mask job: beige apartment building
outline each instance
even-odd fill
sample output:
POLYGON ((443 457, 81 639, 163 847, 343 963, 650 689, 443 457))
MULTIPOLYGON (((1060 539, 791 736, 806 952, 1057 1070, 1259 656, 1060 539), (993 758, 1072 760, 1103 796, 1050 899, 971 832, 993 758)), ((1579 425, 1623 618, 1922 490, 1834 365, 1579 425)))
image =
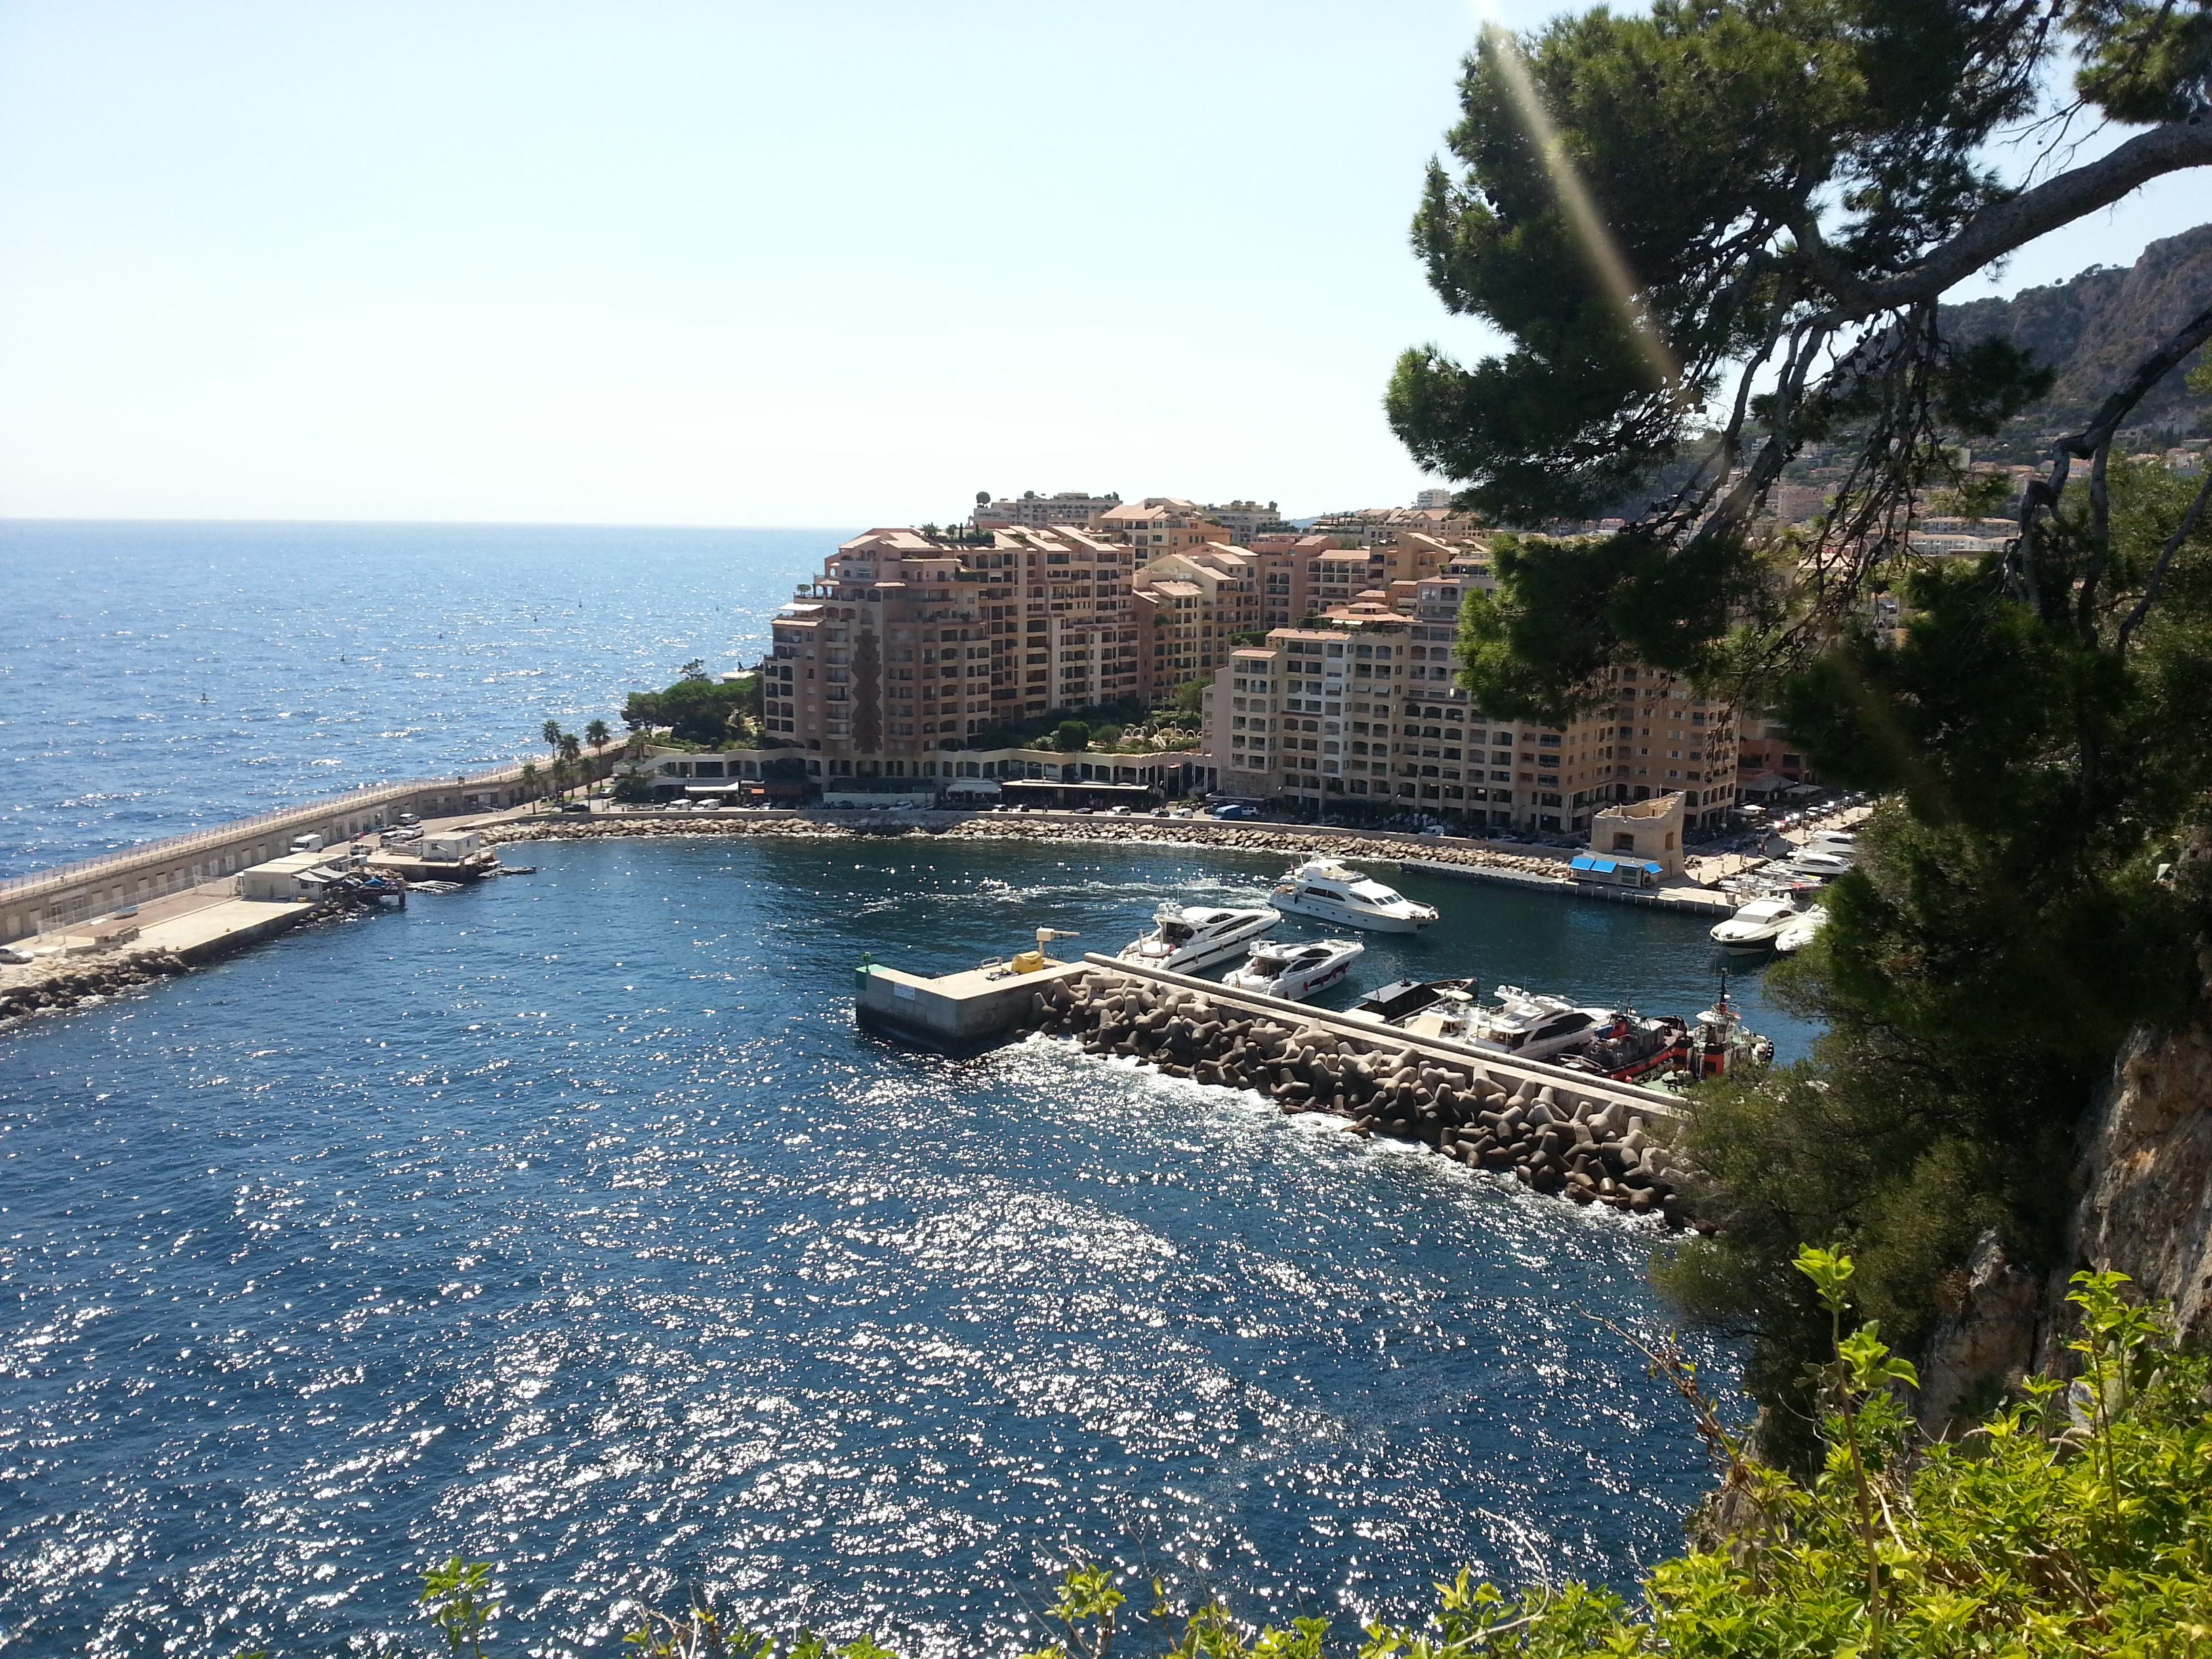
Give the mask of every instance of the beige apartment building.
POLYGON ((1145 562, 1135 573, 1133 584, 1133 611, 1138 618, 1142 673, 1139 695, 1148 702, 1164 702, 1188 682, 1220 671, 1238 635, 1261 632, 1259 560, 1245 550, 1215 542, 1191 552, 1170 554, 1145 562))
POLYGON ((1249 797, 1437 812, 1499 828, 1582 835, 1602 805, 1681 791, 1690 827, 1716 830, 1724 823, 1734 798, 1734 721, 1726 705, 1693 696, 1670 676, 1626 669, 1613 678, 1613 702, 1563 729, 1486 717, 1455 682, 1454 645, 1464 593, 1491 580, 1486 562, 1470 556, 1418 582, 1410 611, 1364 600, 1328 611, 1320 627, 1272 629, 1263 647, 1237 648, 1208 700, 1207 744, 1225 792, 1249 797))
POLYGON ((763 665, 763 723, 768 736, 806 755, 811 776, 904 775, 915 757, 964 747, 981 733, 1051 711, 1135 698, 1142 673, 1132 592, 1133 549, 1069 527, 995 531, 988 547, 947 541, 908 529, 876 529, 844 544, 826 560, 823 572, 772 621, 772 652, 763 665))
POLYGON ((1206 504, 1200 509, 1204 515, 1229 532, 1223 539, 1240 546, 1249 546, 1255 538, 1282 524, 1277 502, 1261 503, 1241 499, 1224 504, 1206 504))
POLYGON ((1091 495, 1085 492, 1067 491, 1044 496, 1030 490, 1018 498, 979 499, 973 516, 976 529, 1072 527, 1086 528, 1093 525, 1099 515, 1121 504, 1118 495, 1091 495))
POLYGON ((1168 553, 1189 550, 1229 539, 1224 527, 1207 516, 1205 508, 1182 498, 1151 497, 1140 501, 1120 504, 1098 514, 1095 532, 1135 547, 1143 561, 1168 553))

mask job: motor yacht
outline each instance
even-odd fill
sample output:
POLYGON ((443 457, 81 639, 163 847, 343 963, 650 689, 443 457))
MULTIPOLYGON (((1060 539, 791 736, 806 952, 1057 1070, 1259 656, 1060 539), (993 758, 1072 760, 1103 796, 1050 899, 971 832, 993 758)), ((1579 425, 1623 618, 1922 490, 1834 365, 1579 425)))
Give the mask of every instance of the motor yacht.
POLYGON ((1652 1018, 1573 1004, 1564 999, 1500 986, 1495 1004, 1482 1004, 1472 979, 1427 981, 1401 981, 1367 996, 1349 1011, 1351 1017, 1387 1024, 1414 1035, 1433 1036, 1618 1079, 1632 1079, 1685 1061, 1686 1027, 1677 1017, 1652 1018))
POLYGON ((1283 877, 1270 896, 1277 908, 1372 931, 1411 933, 1438 920, 1435 908, 1406 899, 1393 889, 1331 860, 1311 859, 1283 877))
POLYGON ((1342 979, 1366 947, 1354 939, 1326 939, 1318 941, 1266 941, 1252 945, 1244 965, 1224 977, 1223 984, 1229 988, 1298 1001, 1342 979))
POLYGON ((1814 905, 1792 920, 1777 934, 1773 942, 1775 950, 1781 954, 1793 954, 1812 940, 1826 923, 1829 915, 1824 906, 1814 905))
POLYGON ((1849 848, 1833 848, 1815 845, 1802 848, 1788 860, 1788 868, 1826 878, 1832 878, 1851 868, 1854 861, 1849 848))
POLYGON ((1280 914, 1271 907, 1237 908, 1188 907, 1172 900, 1161 902, 1154 914, 1154 928, 1121 950, 1120 958, 1147 966, 1191 974, 1242 952, 1250 941, 1271 930, 1280 920, 1280 914))
POLYGON ((1758 897, 1743 905, 1733 916, 1710 929, 1710 937, 1724 949, 1733 951, 1754 951, 1771 948, 1781 931, 1802 913, 1787 896, 1769 896, 1758 897))

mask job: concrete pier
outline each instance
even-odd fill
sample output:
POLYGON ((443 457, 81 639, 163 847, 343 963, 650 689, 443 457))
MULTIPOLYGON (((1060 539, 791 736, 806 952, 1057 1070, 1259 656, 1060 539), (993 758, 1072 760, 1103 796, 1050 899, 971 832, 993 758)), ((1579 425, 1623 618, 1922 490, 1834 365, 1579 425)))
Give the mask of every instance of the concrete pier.
POLYGON ((1723 919, 1734 915, 1740 903, 1728 895, 1681 884, 1654 890, 1613 886, 1601 882, 1577 882, 1531 875, 1488 866, 1409 859, 1395 860, 1400 869, 1426 876, 1492 882, 1532 890, 1723 919))
POLYGON ((1064 963, 1048 958, 1042 969, 1022 974, 1003 963, 928 978, 869 963, 856 971, 855 1015, 860 1024, 923 1046, 947 1052, 966 1053, 986 1048, 1028 1029, 1033 1023, 1032 996, 1045 985, 1061 980, 1079 979, 1090 970, 1085 963, 1064 963))

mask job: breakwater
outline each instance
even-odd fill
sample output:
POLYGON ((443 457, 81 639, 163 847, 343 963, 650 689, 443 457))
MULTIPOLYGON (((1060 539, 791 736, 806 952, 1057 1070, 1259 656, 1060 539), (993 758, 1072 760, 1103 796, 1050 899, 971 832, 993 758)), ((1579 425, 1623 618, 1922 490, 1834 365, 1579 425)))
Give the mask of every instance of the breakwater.
POLYGON ((1089 1054, 1120 1056, 1191 1082, 1264 1093, 1286 1112, 1328 1112, 1346 1121, 1355 1133, 1413 1142, 1468 1166, 1512 1175, 1533 1189, 1684 1225, 1691 1221, 1693 1186, 1667 1142, 1661 1108, 1638 1112, 1622 1091, 1594 1081, 1586 1088, 1440 1055, 1379 1025, 1371 1038, 1282 1012, 1255 1012, 1240 999, 1107 970, 1079 979, 1056 978, 1032 994, 1030 1013, 1036 1030, 1073 1039, 1089 1054))
POLYGON ((1232 823, 1202 818, 919 811, 859 814, 781 811, 711 813, 624 811, 583 818, 536 817, 512 819, 487 828, 487 843, 643 837, 845 839, 1048 844, 1158 845, 1163 848, 1206 848, 1236 852, 1401 862, 1418 850, 1424 863, 1512 872, 1559 890, 1574 891, 1561 857, 1510 850, 1497 844, 1292 823, 1232 823))
POLYGON ((283 854, 295 836, 312 833, 332 845, 397 821, 404 811, 426 817, 484 811, 514 805, 522 799, 520 763, 469 776, 391 784, 318 800, 0 881, 0 944, 78 923, 94 915, 231 879, 237 872, 283 854))

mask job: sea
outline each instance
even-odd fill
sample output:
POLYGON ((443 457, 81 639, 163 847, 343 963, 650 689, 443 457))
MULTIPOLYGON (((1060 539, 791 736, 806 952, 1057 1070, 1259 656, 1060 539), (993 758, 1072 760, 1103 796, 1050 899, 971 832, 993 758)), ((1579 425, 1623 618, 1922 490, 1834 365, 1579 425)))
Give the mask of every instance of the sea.
MULTIPOLYGON (((854 1027, 850 993, 864 960, 935 972, 1011 953, 1042 924, 1118 949, 1163 896, 1232 901, 1261 893, 1279 861, 1197 848, 699 838, 520 846, 532 872, 286 937, 177 981, 0 1030, 0 1655, 427 1652, 419 1575, 454 1553, 494 1565, 496 1653, 614 1654, 639 1605, 710 1604, 757 1628, 876 1637, 908 1658, 1034 1650, 1060 1574, 1094 1561, 1188 1606, 1217 1595, 1246 1620, 1419 1619, 1461 1566, 1511 1584, 1634 1580, 1668 1553, 1711 1475, 1684 1414, 1632 1346, 1674 1328, 1646 1280, 1661 1233, 1235 1093, 1164 1078, 1041 1037, 960 1060, 890 1045, 854 1027)), ((840 532, 14 525, 3 532, 9 858, 40 864, 349 782, 477 765, 526 749, 544 718, 576 726, 696 658, 722 668, 757 655, 766 617, 840 532)), ((1343 999, 1405 975, 1466 974, 1659 1012, 1695 1012, 1720 967, 1694 920, 1468 883, 1406 878, 1446 920, 1414 939, 1375 937, 1343 999)), ((1735 987, 1752 1022, 1794 1056, 1814 1034, 1766 1000, 1754 975, 1735 987)), ((1742 1356, 1724 1332, 1679 1333, 1724 1401, 1742 1356)))

